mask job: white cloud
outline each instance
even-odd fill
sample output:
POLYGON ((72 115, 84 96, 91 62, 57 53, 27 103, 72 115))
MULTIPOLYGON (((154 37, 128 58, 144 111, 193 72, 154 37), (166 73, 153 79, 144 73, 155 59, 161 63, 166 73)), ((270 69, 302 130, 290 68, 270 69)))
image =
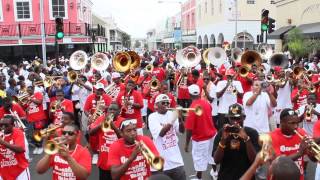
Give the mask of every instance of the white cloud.
POLYGON ((168 17, 173 16, 179 12, 181 7, 178 1, 183 2, 186 0, 163 0, 165 3, 158 3, 159 0, 91 0, 93 3, 93 11, 101 16, 110 16, 112 15, 115 19, 118 26, 122 29, 128 33, 133 37, 145 37, 147 31, 151 28, 155 28, 157 23, 158 22, 168 17))

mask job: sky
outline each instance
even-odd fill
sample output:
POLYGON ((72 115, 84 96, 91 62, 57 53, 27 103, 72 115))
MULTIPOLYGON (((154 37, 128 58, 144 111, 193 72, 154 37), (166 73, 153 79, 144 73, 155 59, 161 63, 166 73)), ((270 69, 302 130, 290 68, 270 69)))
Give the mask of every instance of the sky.
POLYGON ((93 4, 93 12, 98 14, 100 16, 105 17, 112 16, 115 20, 117 24, 121 29, 130 34, 132 38, 145 38, 148 30, 156 27, 157 23, 180 12, 181 6, 179 2, 185 2, 185 0, 162 0, 164 3, 158 3, 159 0, 91 0, 93 4))

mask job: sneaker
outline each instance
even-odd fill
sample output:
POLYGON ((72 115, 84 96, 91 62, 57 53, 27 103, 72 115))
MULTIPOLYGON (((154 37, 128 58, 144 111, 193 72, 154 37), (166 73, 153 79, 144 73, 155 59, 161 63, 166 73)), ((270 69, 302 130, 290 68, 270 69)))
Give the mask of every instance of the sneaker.
POLYGON ((38 153, 38 147, 35 147, 33 151, 33 155, 39 154, 38 153))
POLYGON ((217 180, 218 178, 218 171, 216 170, 211 169, 210 173, 210 177, 211 176, 213 180, 217 180))
POLYGON ((94 154, 92 158, 92 164, 97 164, 98 158, 98 154, 94 154))
POLYGON ((37 152, 39 155, 43 153, 43 148, 42 147, 37 149, 39 150, 37 152))

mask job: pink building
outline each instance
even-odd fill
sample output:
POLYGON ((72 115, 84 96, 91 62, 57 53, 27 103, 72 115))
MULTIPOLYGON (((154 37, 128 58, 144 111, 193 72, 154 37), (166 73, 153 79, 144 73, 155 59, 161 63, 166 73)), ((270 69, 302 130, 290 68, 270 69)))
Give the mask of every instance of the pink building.
POLYGON ((196 19, 195 17, 196 11, 196 0, 189 0, 183 4, 182 5, 181 13, 182 19, 182 25, 181 27, 184 35, 193 34, 195 33, 196 21, 195 23, 196 19))
MULTIPOLYGON (((40 10, 40 0, 0 0, 0 50, 2 55, 6 55, 10 57, 32 57, 36 55, 41 55, 41 45, 40 10)), ((89 0, 43 0, 44 7, 45 32, 46 36, 47 50, 48 55, 51 56, 54 51, 55 17, 59 16, 64 18, 64 32, 65 36, 63 40, 59 40, 60 48, 62 53, 67 53, 71 52, 75 49, 81 49, 88 50, 92 42, 91 34, 92 16, 92 2, 89 0)), ((0 58, 9 58, 0 56, 0 58)))

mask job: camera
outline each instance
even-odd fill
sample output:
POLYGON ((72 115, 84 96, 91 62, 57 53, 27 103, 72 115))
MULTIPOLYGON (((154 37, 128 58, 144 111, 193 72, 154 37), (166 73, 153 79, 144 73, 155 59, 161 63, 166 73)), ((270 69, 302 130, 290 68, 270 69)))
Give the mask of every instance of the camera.
POLYGON ((240 131, 240 127, 235 125, 228 125, 227 127, 226 125, 225 131, 229 133, 239 133, 240 131))

